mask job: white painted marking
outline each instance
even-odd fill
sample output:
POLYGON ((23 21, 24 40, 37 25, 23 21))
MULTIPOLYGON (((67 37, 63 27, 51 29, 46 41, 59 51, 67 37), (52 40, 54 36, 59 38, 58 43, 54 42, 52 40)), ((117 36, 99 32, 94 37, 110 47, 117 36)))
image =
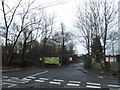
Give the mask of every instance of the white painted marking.
POLYGON ((11 77, 11 79, 20 79, 17 77, 11 77))
POLYGON ((53 79, 53 81, 63 82, 65 80, 53 79))
POLYGON ((31 81, 29 80, 23 80, 25 79, 21 80, 24 82, 22 83, 27 83, 31 81))
POLYGON ((16 86, 16 84, 9 86, 7 87, 10 88, 16 86))
POLYGON ((11 85, 11 83, 2 82, 4 83, 1 84, 5 85, 3 84, 11 85))
POLYGON ((100 88, 102 87, 94 86, 87 85, 86 87, 91 88, 100 88))
POLYGON ((95 85, 99 85, 101 84, 95 83, 89 83, 89 81, 87 84, 95 85))
POLYGON ((3 78, 10 78, 7 76, 3 76, 3 78))
POLYGON ((57 84, 60 85, 62 83, 60 82, 56 82, 50 81, 49 83, 53 84, 57 84))
POLYGON ((7 87, 9 88, 12 87, 17 85, 17 84, 5 83, 3 83, 3 85, 7 84, 5 85, 11 85, 7 87))
POLYGON ((45 71, 43 72, 41 72, 30 76, 35 76, 46 73, 49 71, 45 71))
POLYGON ((76 83, 80 84, 82 82, 76 81, 68 81, 71 83, 76 83))
POLYGON ((120 85, 112 85, 108 84, 108 86, 113 87, 120 87, 120 85))
POLYGON ((23 82, 17 81, 7 80, 1 80, 3 81, 15 83, 25 83, 23 82))
POLYGON ((40 80, 36 80, 35 81, 40 82, 44 82, 46 81, 40 80))
POLYGON ((37 77, 28 76, 27 78, 34 79, 37 77))
POLYGON ((23 78, 22 80, 26 81, 30 81, 32 79, 23 78))
POLYGON ((47 78, 40 78, 38 79, 45 80, 50 80, 47 78))
POLYGON ((67 83, 67 85, 72 86, 79 86, 79 84, 77 84, 67 83))

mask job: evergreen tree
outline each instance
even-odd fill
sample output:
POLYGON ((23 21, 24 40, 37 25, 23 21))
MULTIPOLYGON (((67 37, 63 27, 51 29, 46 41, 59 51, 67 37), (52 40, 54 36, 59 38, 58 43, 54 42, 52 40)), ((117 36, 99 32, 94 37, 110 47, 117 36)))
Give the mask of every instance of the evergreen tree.
POLYGON ((101 62, 103 54, 103 49, 101 44, 100 39, 97 35, 93 40, 92 47, 91 45, 92 56, 95 60, 97 62, 101 62))

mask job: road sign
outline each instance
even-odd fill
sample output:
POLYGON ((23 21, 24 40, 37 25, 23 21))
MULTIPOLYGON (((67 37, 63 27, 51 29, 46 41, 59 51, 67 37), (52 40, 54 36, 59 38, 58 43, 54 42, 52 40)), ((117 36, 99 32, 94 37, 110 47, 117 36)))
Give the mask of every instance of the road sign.
POLYGON ((69 60, 72 61, 72 57, 70 57, 69 60))
POLYGON ((59 57, 44 57, 44 64, 60 64, 60 62, 58 61, 60 61, 59 57))

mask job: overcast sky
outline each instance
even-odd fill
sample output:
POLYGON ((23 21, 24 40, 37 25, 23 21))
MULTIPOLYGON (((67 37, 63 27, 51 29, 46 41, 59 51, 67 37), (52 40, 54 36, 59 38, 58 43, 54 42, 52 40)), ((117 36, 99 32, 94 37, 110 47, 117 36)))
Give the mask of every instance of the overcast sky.
MULTIPOLYGON (((61 21, 65 23, 66 29, 71 31, 72 32, 76 31, 75 30, 74 25, 75 25, 75 21, 76 9, 76 5, 77 7, 78 3, 81 3, 81 7, 83 4, 81 0, 59 0, 63 2, 62 4, 58 4, 58 5, 47 8, 46 9, 47 12, 49 13, 53 13, 58 17, 60 22, 61 22, 61 21)), ((86 53, 85 50, 85 49, 80 43, 76 43, 76 47, 77 53, 81 54, 86 53)))
MULTIPOLYGON (((69 31, 74 31, 75 27, 74 29, 75 20, 76 8, 76 6, 80 5, 81 7, 83 6, 83 2, 88 1, 86 0, 36 0, 36 3, 34 5, 38 6, 36 5, 40 4, 44 6, 45 5, 50 5, 52 4, 55 6, 53 6, 45 8, 45 11, 49 14, 55 14, 56 17, 57 15, 57 20, 60 22, 64 22, 64 23, 66 27, 66 29, 71 30, 69 31), (58 5, 55 5, 53 4, 57 4, 58 5)), ((77 43, 76 48, 78 53, 80 54, 85 53, 85 50, 80 43, 77 43)), ((14 5, 16 1, 19 1, 17 0, 5 0, 10 3, 8 4, 12 6, 13 6, 13 3, 14 5)), ((26 2, 29 1, 29 0, 22 0, 26 2)), ((119 0, 113 0, 117 2, 119 0)), ((31 1, 33 0, 30 0, 31 1)))

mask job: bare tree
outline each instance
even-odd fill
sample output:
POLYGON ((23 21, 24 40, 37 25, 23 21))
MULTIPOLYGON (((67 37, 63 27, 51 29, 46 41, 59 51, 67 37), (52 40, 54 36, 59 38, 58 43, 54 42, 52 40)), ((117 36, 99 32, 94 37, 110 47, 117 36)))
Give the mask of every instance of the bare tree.
POLYGON ((78 11, 77 20, 78 18, 77 24, 77 28, 78 28, 80 32, 83 37, 83 41, 81 43, 87 48, 88 52, 89 55, 91 51, 91 44, 93 40, 93 38, 98 37, 96 36, 100 37, 101 44, 103 45, 103 51, 104 55, 103 53, 104 69, 108 70, 107 69, 107 67, 106 63, 107 65, 105 58, 106 52, 106 48, 107 42, 108 32, 114 28, 110 26, 112 25, 112 26, 116 24, 114 20, 116 16, 118 10, 117 9, 114 2, 108 2, 107 0, 103 1, 104 0, 96 1, 91 0, 90 2, 86 2, 84 6, 86 7, 82 10, 79 8, 78 7, 78 11))
MULTIPOLYGON (((32 2, 28 2, 27 5, 27 7, 22 9, 24 10, 18 13, 20 14, 17 15, 20 15, 21 21, 21 25, 17 25, 21 28, 16 27, 18 28, 14 28, 17 29, 17 33, 15 33, 15 39, 12 41, 14 41, 13 44, 13 49, 9 57, 8 58, 7 63, 8 65, 10 61, 12 56, 14 55, 14 51, 17 43, 18 43, 18 40, 21 34, 23 33, 24 37, 24 42, 23 46, 24 48, 26 47, 26 43, 29 37, 34 30, 36 30, 36 28, 33 29, 32 27, 32 30, 28 30, 28 26, 29 27, 36 24, 40 22, 42 20, 38 19, 36 22, 35 19, 36 16, 32 17, 28 16, 31 15, 32 15, 31 10, 32 10, 31 6, 34 2, 33 0, 32 2), (31 21, 32 20, 33 20, 35 21, 31 21), (28 18, 30 17, 30 19, 28 18)), ((24 49, 24 51, 25 50, 27 49, 24 49)))
POLYGON ((4 25, 5 29, 4 27, 5 31, 5 47, 6 45, 5 52, 5 59, 3 63, 5 64, 7 60, 7 56, 8 58, 7 54, 8 50, 7 52, 8 38, 8 36, 9 28, 12 22, 16 12, 21 3, 22 0, 19 0, 17 5, 11 8, 6 4, 5 5, 5 1, 3 0, 2 3, 2 9, 4 21, 5 27, 4 25), (13 14, 8 18, 7 18, 9 13, 13 14), (7 10, 6 11, 5 6, 9 9, 8 13, 7 10))
POLYGON ((43 56, 45 54, 44 50, 45 52, 45 48, 47 41, 51 36, 54 29, 54 22, 55 16, 54 15, 50 16, 48 16, 44 13, 43 19, 42 22, 42 27, 41 25, 42 29, 42 33, 41 31, 42 36, 41 37, 43 38, 41 38, 43 45, 43 56))

